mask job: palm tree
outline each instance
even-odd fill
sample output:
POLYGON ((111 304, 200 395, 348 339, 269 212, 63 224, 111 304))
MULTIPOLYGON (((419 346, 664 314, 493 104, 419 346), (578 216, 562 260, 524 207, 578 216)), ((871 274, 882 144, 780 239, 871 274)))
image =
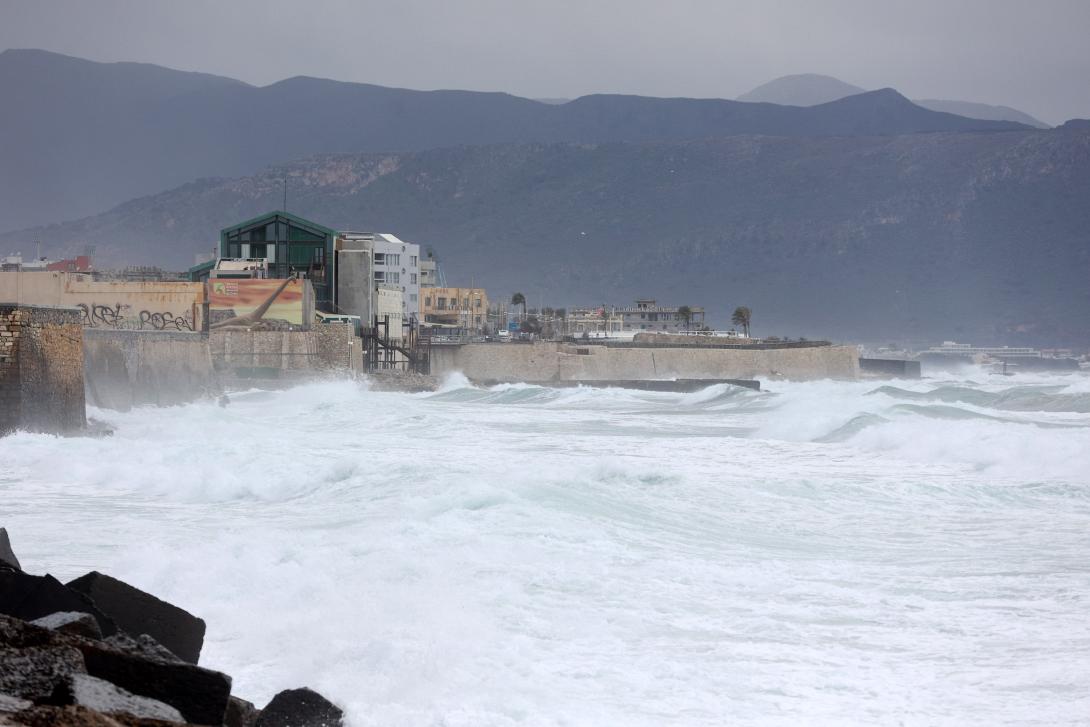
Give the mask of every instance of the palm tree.
POLYGON ((685 330, 688 331, 689 329, 692 317, 692 310, 690 306, 686 305, 683 305, 678 308, 677 314, 685 321, 685 330))
POLYGON ((512 305, 521 306, 522 308, 522 316, 524 320, 526 317, 526 300, 524 295, 520 292, 516 292, 512 297, 511 302, 512 305))
POLYGON ((748 306, 740 306, 735 309, 731 319, 733 324, 742 327, 745 337, 749 338, 750 334, 751 310, 748 306))

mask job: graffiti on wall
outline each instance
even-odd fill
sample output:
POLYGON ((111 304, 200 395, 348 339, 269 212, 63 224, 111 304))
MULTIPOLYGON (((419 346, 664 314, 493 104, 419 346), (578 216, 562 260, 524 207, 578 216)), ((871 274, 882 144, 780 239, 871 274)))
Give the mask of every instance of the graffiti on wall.
POLYGON ((81 311, 81 318, 83 326, 94 328, 107 328, 137 330, 157 330, 194 331, 194 321, 191 313, 176 315, 170 312, 155 312, 143 310, 133 313, 129 305, 118 303, 113 306, 81 303, 76 305, 81 311))

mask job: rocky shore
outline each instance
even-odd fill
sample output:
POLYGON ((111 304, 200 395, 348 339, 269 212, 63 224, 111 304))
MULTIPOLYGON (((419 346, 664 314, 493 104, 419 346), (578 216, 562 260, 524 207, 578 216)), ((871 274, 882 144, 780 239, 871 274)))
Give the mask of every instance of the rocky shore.
POLYGON ((262 709, 233 694, 231 676, 197 665, 205 634, 204 620, 108 575, 93 571, 64 585, 48 574, 40 576, 24 572, 11 546, 7 531, 0 527, 0 727, 12 725, 78 727, 167 727, 181 725, 237 727, 341 727, 343 711, 319 694, 306 688, 281 691, 262 709))

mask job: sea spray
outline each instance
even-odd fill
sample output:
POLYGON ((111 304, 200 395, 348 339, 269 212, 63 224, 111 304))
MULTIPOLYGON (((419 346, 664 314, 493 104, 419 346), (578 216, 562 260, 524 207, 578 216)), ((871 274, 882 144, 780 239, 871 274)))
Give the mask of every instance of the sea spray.
POLYGON ((0 494, 4 525, 20 538, 23 566, 67 578, 97 567, 199 613, 209 622, 203 662, 235 675, 235 692, 260 703, 281 688, 307 683, 346 706, 350 724, 651 725, 673 724, 908 723, 1071 724, 1090 711, 1084 676, 1090 672, 1090 632, 1083 605, 1090 595, 1085 565, 1090 529, 1090 415, 1074 406, 1008 409, 1011 389, 1051 398, 1090 392, 1084 377, 1023 376, 913 382, 888 389, 872 382, 765 382, 761 393, 721 385, 691 394, 519 385, 480 387, 453 376, 434 394, 373 392, 348 381, 313 384, 283 391, 239 393, 225 409, 211 401, 170 408, 93 413, 117 429, 106 440, 18 434, 0 440, 0 494), (956 416, 932 416, 935 405, 956 410, 956 416))

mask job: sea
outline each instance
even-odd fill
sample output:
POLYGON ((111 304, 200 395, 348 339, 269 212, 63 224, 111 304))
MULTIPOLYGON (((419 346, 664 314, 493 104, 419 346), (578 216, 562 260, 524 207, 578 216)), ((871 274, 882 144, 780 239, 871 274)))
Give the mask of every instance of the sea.
POLYGON ((1090 375, 999 375, 973 370, 913 381, 764 381, 760 392, 724 385, 686 394, 523 385, 478 387, 455 375, 432 393, 382 393, 352 381, 312 383, 280 391, 247 391, 183 406, 89 413, 115 430, 111 437, 59 437, 22 432, 0 439, 0 517, 26 570, 71 579, 93 569, 111 574, 201 616, 208 623, 201 664, 234 676, 234 693, 261 706, 280 689, 309 685, 344 707, 349 725, 471 726, 488 725, 1069 725, 1090 723, 1090 375))

